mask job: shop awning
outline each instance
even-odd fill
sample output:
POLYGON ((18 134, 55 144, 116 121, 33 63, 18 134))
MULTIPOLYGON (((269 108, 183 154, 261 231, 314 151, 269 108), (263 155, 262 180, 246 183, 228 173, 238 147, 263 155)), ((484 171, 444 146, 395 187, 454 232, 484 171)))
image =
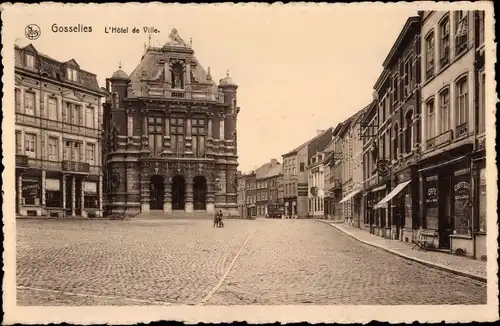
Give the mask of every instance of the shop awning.
POLYGON ((383 208, 387 207, 387 203, 400 192, 412 181, 410 180, 411 181, 406 181, 397 185, 388 195, 384 197, 381 201, 374 205, 373 209, 383 208))
POLYGON ((372 192, 376 192, 382 190, 386 188, 386 186, 384 183, 383 185, 376 187, 369 191, 372 192))
POLYGON ((350 199, 356 195, 357 194, 361 192, 361 189, 354 191, 345 196, 339 203, 342 203, 350 199))

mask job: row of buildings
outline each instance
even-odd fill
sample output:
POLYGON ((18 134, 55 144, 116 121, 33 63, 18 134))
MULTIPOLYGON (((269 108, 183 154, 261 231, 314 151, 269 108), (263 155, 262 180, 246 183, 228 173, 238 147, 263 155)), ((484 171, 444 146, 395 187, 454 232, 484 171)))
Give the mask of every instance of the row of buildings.
POLYGON ((217 209, 228 215, 237 215, 237 167, 236 120, 240 109, 237 105, 237 86, 228 74, 217 83, 212 79, 210 68, 205 69, 196 58, 190 42, 186 43, 174 28, 163 47, 146 46, 138 65, 129 75, 120 68, 106 82, 106 87, 99 87, 96 75, 81 68, 76 60, 59 61, 39 52, 33 45, 15 46, 15 118, 16 170, 16 213, 20 216, 101 216, 107 213, 134 216, 155 210, 167 214, 184 212, 191 215, 197 211, 211 214, 217 209))
MULTIPOLYGON (((486 222, 485 81, 484 58, 485 48, 484 11, 423 11, 408 19, 382 64, 383 71, 373 85, 373 100, 350 117, 282 156, 281 173, 275 176, 282 191, 274 202, 282 206, 285 216, 335 218, 382 237, 410 243, 422 233, 432 239, 435 249, 482 259, 486 258, 486 222)), ((266 210, 244 210, 259 203, 248 195, 254 185, 265 180, 256 173, 240 176, 240 211, 250 215, 266 215, 266 210)))

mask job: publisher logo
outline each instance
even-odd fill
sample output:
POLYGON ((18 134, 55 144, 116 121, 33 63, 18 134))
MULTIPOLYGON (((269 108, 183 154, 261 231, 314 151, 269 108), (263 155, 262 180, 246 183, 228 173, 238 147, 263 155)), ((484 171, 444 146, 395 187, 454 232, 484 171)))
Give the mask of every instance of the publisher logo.
POLYGON ((35 40, 39 38, 41 34, 41 31, 39 26, 35 24, 28 24, 25 29, 25 33, 26 37, 30 40, 35 40))

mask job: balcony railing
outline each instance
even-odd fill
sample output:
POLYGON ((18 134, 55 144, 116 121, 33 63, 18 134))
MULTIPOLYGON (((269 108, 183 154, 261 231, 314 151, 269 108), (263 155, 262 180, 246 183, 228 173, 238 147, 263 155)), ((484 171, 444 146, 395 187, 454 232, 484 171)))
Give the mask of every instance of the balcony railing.
POLYGON ((428 149, 438 147, 442 145, 448 144, 452 141, 453 137, 453 130, 449 130, 439 135, 434 137, 427 140, 427 147, 428 149))
POLYGON ((19 124, 43 129, 47 129, 61 131, 68 133, 81 135, 87 137, 91 137, 96 138, 100 137, 99 130, 95 128, 91 128, 86 126, 74 124, 68 122, 52 120, 45 118, 41 118, 38 116, 33 116, 20 113, 16 113, 16 124, 19 124))
POLYGON ((71 161, 65 160, 66 161, 62 161, 62 170, 64 171, 75 172, 90 173, 90 164, 88 163, 71 161))

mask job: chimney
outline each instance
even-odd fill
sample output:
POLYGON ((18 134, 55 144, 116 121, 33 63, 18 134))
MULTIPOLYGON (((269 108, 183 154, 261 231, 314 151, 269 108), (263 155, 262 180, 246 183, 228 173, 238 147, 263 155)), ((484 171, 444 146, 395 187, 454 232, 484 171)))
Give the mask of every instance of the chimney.
POLYGON ((272 166, 274 166, 278 164, 278 163, 277 159, 271 159, 271 162, 270 162, 272 166))
POLYGON ((318 136, 324 133, 326 131, 324 130, 317 130, 317 136, 318 136))

